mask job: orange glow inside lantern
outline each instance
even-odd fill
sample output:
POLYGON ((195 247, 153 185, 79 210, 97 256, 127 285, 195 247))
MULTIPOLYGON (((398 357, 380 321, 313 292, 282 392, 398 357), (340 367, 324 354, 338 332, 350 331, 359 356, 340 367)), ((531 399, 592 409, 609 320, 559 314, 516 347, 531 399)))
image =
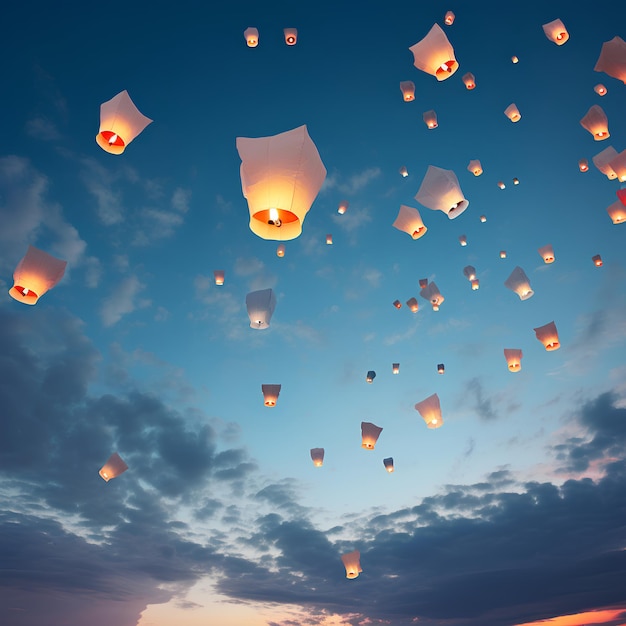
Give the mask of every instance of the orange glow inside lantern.
POLYGON ((315 467, 319 467, 323 466, 324 452, 324 448, 314 448, 310 450, 311 457, 315 467))
POLYGON ((511 60, 513 64, 517 64, 519 61, 518 57, 514 55, 511 58, 511 60))
POLYGON ((483 170, 481 164, 479 160, 471 160, 469 164, 467 169, 475 175, 473 176, 478 176, 482 174, 483 170))
POLYGON ((598 105, 592 105, 585 115, 580 121, 580 124, 589 132, 593 135, 595 141, 599 141, 606 140, 610 135, 608 128, 608 119, 603 109, 598 105))
POLYGON ((332 245, 333 243, 332 234, 327 234, 326 237, 326 244, 328 245, 332 245))
POLYGON ((401 302, 399 300, 395 300, 393 303, 393 306, 398 309, 400 309, 402 306, 401 302))
POLYGON ((592 260, 594 263, 595 267, 601 267, 603 264, 603 262, 600 254, 592 256, 592 260))
POLYGON ((119 455, 116 451, 109 458, 103 467, 99 471, 99 475, 107 482, 112 479, 117 477, 127 470, 128 466, 119 455))
POLYGON ((559 349, 560 345, 557 329, 553 321, 543 326, 534 329, 537 339, 541 341, 547 351, 553 351, 559 349))
POLYGON ((580 172, 587 172, 589 169, 589 167, 587 159, 582 158, 584 159, 580 159, 578 163, 580 172))
POLYGON ((284 31, 285 43, 290 46, 296 45, 297 40, 297 28, 285 28, 284 31))
POLYGON ((486 216, 485 215, 481 215, 480 217, 480 221, 481 223, 485 223, 487 220, 486 216))
POLYGON ((257 47, 259 39, 259 35, 258 30, 254 27, 248 27, 244 32, 244 37, 249 48, 250 47, 257 47))
POLYGON ((519 183, 519 179, 517 178, 513 178, 513 183, 514 185, 518 185, 519 183))
POLYGON ((471 282, 471 286, 472 290, 478 290, 479 288, 479 279, 473 279, 471 282))
POLYGON ((562 45, 569 40, 569 35, 565 26, 559 18, 549 23, 543 25, 544 32, 547 38, 558 45, 562 45))
POLYGON ((29 246, 25 255, 20 261, 13 272, 14 284, 8 294, 14 299, 24 304, 35 305, 41 296, 56 285, 63 276, 67 265, 66 261, 58 259, 35 247, 29 246))
POLYGON ((285 246, 284 244, 280 244, 277 246, 277 250, 276 252, 277 256, 281 258, 284 257, 285 253, 285 246))
POLYGON ((419 279, 419 285, 420 289, 424 289, 428 284, 428 279, 419 279))
POLYGON ((345 201, 341 201, 338 207, 338 213, 343 215, 346 212, 349 205, 348 201, 343 200, 345 201))
POLYGON ((504 349, 504 354, 507 364, 509 371, 514 372, 519 372, 521 369, 521 361, 523 354, 521 349, 504 349))
POLYGON ((224 284, 225 276, 225 272, 222 270, 214 270, 215 285, 220 286, 224 284))
POLYGON ((498 182, 498 187, 503 190, 506 187, 505 184, 501 181, 498 182))
POLYGON ((373 450, 378 439, 383 429, 379 427, 372 423, 366 422, 361 422, 362 440, 362 448, 370 450, 373 450))
POLYGON ((400 84, 400 89, 403 95, 403 100, 406 102, 415 101, 415 84, 411 81, 401 81, 400 84))
POLYGON ((554 251, 552 245, 548 244, 538 249, 539 254, 543 259, 546 264, 554 263, 555 258, 554 251))
POLYGON ((418 311, 419 307, 418 303, 415 297, 411 297, 406 303, 410 310, 414 313, 418 311))
POLYGON ((429 429, 435 429, 440 427, 443 425, 443 421, 438 394, 433 394, 424 400, 415 404, 415 408, 421 415, 429 429))
POLYGON ((262 384, 262 392, 264 399, 264 405, 267 407, 273 407, 276 405, 280 392, 281 388, 281 384, 262 384))
POLYGON ((362 571, 363 571, 360 565, 360 552, 356 550, 350 553, 342 555, 341 559, 345 567, 346 573, 346 578, 351 579, 357 578, 362 571))
POLYGON ((437 128, 438 125, 436 112, 434 110, 430 110, 423 113, 423 117, 424 121, 429 129, 437 128))
POLYGON ((371 384, 376 376, 376 375, 375 371, 368 371, 366 377, 366 382, 371 384))
POLYGON ((438 374, 444 374, 445 372, 445 368, 444 364, 438 364, 437 367, 438 374))
POLYGON ((413 54, 415 67, 427 73, 435 76, 439 82, 448 78, 458 69, 459 65, 455 58, 453 48, 444 32, 438 24, 434 24, 432 28, 424 38, 409 48, 413 54))
POLYGON ((455 14, 451 11, 447 11, 444 18, 444 23, 449 26, 453 24, 455 18, 455 14))
POLYGON ((595 93, 601 96, 602 96, 606 95, 607 91, 606 87, 605 86, 601 84, 597 84, 594 88, 595 93))
POLYGON ((612 204, 608 208, 607 206, 607 211, 612 220, 613 224, 620 224, 626 222, 626 207, 622 202, 618 200, 612 204))
POLYGON ((502 250, 501 252, 500 250, 500 258, 503 259, 507 258, 507 254, 506 251, 502 250))
POLYGON ((459 242, 462 247, 467 246, 467 239, 466 235, 462 235, 460 236, 459 237, 459 242))
POLYGON ((462 78, 463 81, 467 89, 470 90, 474 89, 476 85, 475 82, 475 78, 473 74, 471 73, 466 73, 462 78))
POLYGON ((383 459, 383 462, 384 466, 388 473, 390 473, 394 472, 394 462, 392 457, 387 458, 383 459))
POLYGON ((403 178, 408 176, 408 171, 406 167, 407 166, 402 166, 401 168, 400 166, 399 172, 403 178))
POLYGON ((393 363, 392 366, 392 373, 395 375, 399 374, 399 367, 400 367, 399 363, 393 363))
POLYGON ((507 117, 513 122, 517 122, 521 119, 521 115, 518 109, 515 104, 511 104, 506 108, 504 112, 507 117))

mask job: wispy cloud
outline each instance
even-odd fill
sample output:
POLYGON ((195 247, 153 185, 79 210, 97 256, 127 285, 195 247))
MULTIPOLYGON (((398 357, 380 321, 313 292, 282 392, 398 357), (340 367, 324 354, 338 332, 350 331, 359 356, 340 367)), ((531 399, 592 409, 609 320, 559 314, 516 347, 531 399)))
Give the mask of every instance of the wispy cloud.
POLYGON ((35 117, 27 120, 25 127, 26 132, 30 137, 44 141, 54 141, 60 139, 61 135, 54 123, 45 117, 35 117))
POLYGON ((104 301, 100 310, 100 314, 102 321, 105 326, 109 327, 119 322, 122 317, 140 308, 144 308, 151 305, 150 300, 138 298, 139 293, 145 289, 145 285, 141 283, 137 276, 133 275, 124 279, 117 285, 115 289, 104 301))
POLYGON ((347 196, 351 196, 360 191, 372 181, 379 177, 382 170, 378 167, 371 167, 352 175, 346 178, 342 177, 338 172, 334 172, 326 178, 322 187, 322 192, 335 189, 347 196))

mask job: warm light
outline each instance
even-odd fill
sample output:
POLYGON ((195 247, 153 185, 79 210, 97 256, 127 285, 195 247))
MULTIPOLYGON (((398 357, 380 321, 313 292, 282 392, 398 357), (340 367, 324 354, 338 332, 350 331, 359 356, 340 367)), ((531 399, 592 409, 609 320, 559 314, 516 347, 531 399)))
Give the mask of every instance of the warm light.
POLYGON ((370 450, 373 450, 383 428, 379 427, 372 423, 366 422, 361 422, 362 440, 362 448, 370 450))
POLYGON ((394 375, 399 374, 399 367, 400 367, 399 363, 393 363, 392 366, 392 372, 394 375))
POLYGON ((585 115, 580 121, 580 124, 593 135, 595 141, 601 141, 607 139, 610 135, 608 129, 608 119, 603 109, 598 105, 592 105, 585 115))
POLYGON ((514 185, 518 185, 519 183, 519 179, 517 178, 513 178, 513 183, 514 185))
POLYGON ((270 325, 270 321, 276 306, 276 298, 272 289, 260 290, 248 293, 246 297, 246 305, 248 314, 250 321, 250 327, 256 329, 267 329, 270 325))
POLYGON ((310 451, 311 458, 315 467, 319 467, 323 466, 324 452, 324 448, 312 448, 310 451))
POLYGON ((454 56, 454 52, 453 48, 442 29, 438 24, 434 24, 428 34, 420 41, 409 48, 414 56, 414 66, 421 70, 436 77, 438 81, 442 81, 448 78, 458 69, 459 65, 454 56))
POLYGON ((401 302, 399 300, 395 300, 393 303, 393 306, 398 309, 400 309, 402 306, 401 302))
POLYGON ((248 47, 255 47, 258 45, 259 35, 258 30, 254 27, 248 27, 244 32, 244 39, 246 40, 248 47))
POLYGON ((467 89, 470 90, 474 89, 476 85, 475 82, 475 78, 473 74, 471 73, 466 73, 462 78, 463 81, 467 89))
POLYGON ((508 369, 512 372, 519 372, 521 369, 521 361, 523 354, 521 349, 504 349, 504 355, 507 362, 508 369))
POLYGON ((264 405, 268 407, 273 407, 276 405, 281 389, 281 384, 262 384, 262 392, 264 399, 264 405))
POLYGON ((111 145, 115 144, 118 139, 118 135, 117 134, 113 134, 108 140, 109 145, 111 145))
POLYGON ((522 268, 518 266, 516 266, 504 284, 508 288, 515 292, 521 300, 526 300, 533 296, 534 292, 531 288, 528 278, 522 268))
POLYGON ((415 84, 411 81, 401 81, 400 84, 400 88, 403 95, 403 100, 406 102, 415 101, 415 84))
POLYGON ((611 40, 603 43, 599 57, 593 71, 603 72, 610 76, 619 80, 626 84, 626 42, 617 35, 611 40))
POLYGON ((578 163, 580 172, 587 172, 589 169, 588 163, 587 159, 581 158, 578 163))
POLYGON ((618 200, 612 204, 608 208, 607 206, 607 211, 612 220, 613 224, 618 224, 626 222, 626 207, 622 202, 618 200))
POLYGON ((406 303, 410 310, 414 313, 418 311, 419 306, 417 301, 415 297, 411 297, 406 303))
POLYGON ((435 311, 439 310, 439 306, 445 299, 439 290, 435 282, 433 280, 425 287, 420 290, 420 295, 431 303, 435 311))
POLYGON ((338 207, 338 213, 343 215, 346 212, 349 205, 348 201, 344 200, 342 201, 341 201, 338 207))
POLYGON ((427 232, 427 228, 423 222, 419 211, 415 208, 404 205, 401 205, 397 216, 392 225, 395 228, 410 235, 415 240, 420 238, 427 232))
POLYGON ((376 376, 376 375, 375 371, 368 371, 366 377, 366 382, 371 384, 376 376))
POLYGON ((512 63, 517 64, 519 61, 518 57, 514 55, 511 58, 512 63))
POLYGON ((481 215, 480 217, 480 221, 483 223, 484 223, 488 220, 487 219, 485 215, 481 215))
POLYGON ((444 23, 449 26, 453 24, 455 18, 455 14, 451 11, 447 11, 444 18, 444 23))
POLYGON ((428 428, 439 428, 443 423, 438 395, 435 393, 424 400, 415 404, 415 408, 420 414, 424 420, 428 428))
POLYGON ((434 110, 430 110, 423 113, 423 119, 429 129, 437 128, 438 125, 436 112, 434 110))
POLYGON ((470 265, 468 265, 463 269, 463 273, 466 278, 470 281, 474 280, 476 277, 476 271, 474 267, 470 265))
POLYGON ((600 267, 604 264, 600 255, 594 255, 592 258, 593 263, 594 261, 595 266, 600 267))
POLYGON ((270 208, 269 211, 269 215, 268 224, 278 226, 276 227, 281 227, 281 222, 279 218, 279 214, 278 209, 274 208, 270 208))
POLYGON ((498 182, 498 187, 501 189, 505 189, 506 185, 505 187, 505 184, 501 181, 498 182))
POLYGON ((479 288, 479 279, 475 279, 471 281, 471 286, 472 290, 478 290, 479 288))
POLYGON ((424 289, 428 284, 428 279, 422 278, 424 279, 419 279, 419 285, 420 289, 424 289))
POLYGON ((445 372, 445 368, 444 364, 438 364, 437 368, 438 374, 444 374, 445 372))
POLYGON ((512 103, 505 109, 504 114, 513 122, 517 122, 521 119, 521 115, 516 105, 512 103))
POLYGON ((559 18, 549 23, 543 25, 544 32, 547 38, 560 46, 569 40, 569 35, 563 23, 559 18))
POLYGON ((285 246, 284 244, 280 244, 277 246, 277 250, 276 252, 277 256, 281 258, 284 257, 285 253, 285 246))
POLYGON ((433 165, 429 165, 426 173, 415 198, 420 203, 432 210, 440 210, 447 214, 449 219, 454 219, 463 213, 469 205, 469 201, 464 196, 455 173, 451 170, 446 170, 433 165))
POLYGON ((107 482, 112 479, 117 477, 123 473, 128 469, 128 466, 116 451, 109 458, 103 467, 99 471, 99 475, 107 482))
POLYGON ((225 274, 224 270, 215 270, 214 273, 215 284, 218 286, 224 285, 225 278, 225 274))
POLYGON ((606 95, 607 91, 606 87, 605 86, 601 84, 597 84, 594 88, 595 93, 596 93, 601 96, 602 96, 606 95))
POLYGON ((542 342, 547 351, 553 351, 559 349, 560 346, 557 329, 553 321, 543 326, 532 329, 535 331, 537 339, 542 342))
POLYGON ((538 249, 538 252, 543 259, 546 264, 554 263, 555 257, 553 248, 551 244, 548 244, 538 249))
POLYGON ((326 237, 326 244, 328 245, 332 245, 333 243, 332 234, 327 234, 326 237))
POLYGON ((406 167, 407 166, 402 166, 401 168, 400 166, 399 172, 403 178, 408 176, 408 171, 406 167))
POLYGON ((390 473, 394 472, 394 462, 392 457, 387 458, 383 459, 383 463, 386 470, 390 473))
POLYGON ((67 265, 66 261, 58 259, 35 247, 29 246, 25 255, 20 261, 13 272, 14 284, 9 291, 9 295, 19 302, 30 305, 35 305, 41 296, 54 287, 60 281, 64 274, 67 265))
POLYGON ((360 565, 360 552, 357 550, 353 551, 353 552, 342 555, 341 558, 346 570, 346 578, 351 579, 357 578, 359 574, 363 571, 360 565))
POLYGON ((296 45, 297 40, 297 28, 285 28, 284 31, 285 43, 290 46, 296 45))
POLYGON ((467 246, 467 239, 466 235, 463 235, 459 236, 459 241, 460 245, 464 247, 467 246))
POLYGON ((483 172, 482 166, 479 160, 471 160, 468 165, 468 171, 473 172, 474 176, 478 176, 482 174, 483 172))

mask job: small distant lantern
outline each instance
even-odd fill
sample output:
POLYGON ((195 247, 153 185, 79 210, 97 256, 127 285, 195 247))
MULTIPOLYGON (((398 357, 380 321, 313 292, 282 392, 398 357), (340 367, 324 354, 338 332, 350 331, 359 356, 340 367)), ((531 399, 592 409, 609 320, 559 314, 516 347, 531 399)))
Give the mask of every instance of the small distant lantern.
POLYGON ((376 376, 376 375, 375 371, 371 371, 371 370, 367 372, 366 378, 366 382, 371 384, 376 376))
POLYGON ((474 75, 472 73, 468 72, 462 78, 463 81, 465 85, 468 90, 472 90, 476 87, 475 79, 474 75))
POLYGON ((517 178, 513 178, 513 184, 515 185, 519 185, 519 179, 517 178))
POLYGON ((607 211, 612 220, 613 224, 620 224, 626 222, 626 207, 622 202, 618 200, 612 204, 608 208, 607 206, 607 211))
POLYGON ((428 279, 424 278, 423 279, 419 279, 419 283, 420 289, 424 289, 428 284, 428 279))
POLYGON ((463 273, 466 278, 470 281, 474 280, 476 277, 476 271, 474 267, 470 265, 464 267, 463 273))
POLYGON ((455 19, 455 14, 451 11, 447 11, 444 17, 444 21, 445 25, 449 26, 452 25, 455 19))
POLYGON ((223 270, 214 270, 214 274, 215 284, 216 286, 220 286, 224 285, 225 277, 225 271, 223 270))
POLYGON ((517 64, 519 61, 518 57, 514 55, 511 58, 511 60, 513 64, 517 64))
POLYGON ((109 458, 103 467, 99 471, 99 475, 107 482, 112 479, 117 477, 127 470, 128 466, 116 451, 109 458))
POLYGON ((415 404, 415 408, 420 414, 424 420, 428 428, 432 429, 439 428, 443 423, 439 398, 437 394, 435 393, 424 400, 415 404))
POLYGON ((538 250, 539 255, 541 256, 546 264, 550 264, 554 262, 555 258, 554 252, 553 248, 551 244, 547 244, 547 245, 540 247, 538 250))
POLYGON ((419 211, 415 208, 404 205, 401 205, 397 216, 393 224, 395 228, 410 235, 415 240, 420 238, 427 232, 427 228, 423 222, 419 211))
POLYGON ((498 181, 497 185, 501 190, 505 189, 506 186, 503 181, 498 181))
POLYGON ((504 114, 513 122, 518 122, 521 118, 521 114, 518 109, 516 105, 512 103, 505 109, 504 114))
POLYGON ((587 172, 589 169, 588 160, 584 158, 581 158, 578 163, 580 172, 587 172))
POLYGON ((473 176, 480 176, 483 172, 482 166, 480 160, 470 160, 469 164, 467 169, 475 175, 473 176))
POLYGON ((461 246, 463 247, 467 246, 467 239, 466 235, 460 235, 458 239, 461 246))
POLYGON ((507 258, 507 254, 505 250, 501 250, 503 251, 500 251, 500 257, 501 259, 505 259, 507 258))
POLYGON ((418 303, 415 297, 411 297, 406 303, 410 310, 410 311, 414 313, 418 311, 419 307, 418 303))
POLYGON ((453 219, 462 214, 469 205, 469 201, 465 199, 457 178, 455 174, 452 170, 446 170, 435 166, 429 165, 426 173, 415 198, 419 202, 431 210, 440 210, 447 214, 448 218, 453 219))
POLYGON ((601 96, 605 96, 607 92, 607 88, 602 84, 596 84, 594 88, 595 93, 601 96))
POLYGON ((563 23, 559 18, 553 21, 543 25, 543 29, 546 36, 549 40, 560 46, 569 40, 569 35, 563 23))
POLYGON ((589 132, 593 135, 595 141, 599 141, 606 140, 610 135, 608 128, 608 119, 603 109, 598 105, 592 105, 584 117, 580 120, 580 124, 589 132))
POLYGON ((406 166, 401 166, 399 169, 399 173, 400 173, 402 177, 408 177, 408 171, 406 166))
POLYGON ((342 215, 347 211, 349 204, 348 200, 344 200, 339 203, 338 209, 338 213, 342 215))
POLYGON ((322 467, 324 458, 324 448, 312 448, 310 451, 311 458, 315 467, 322 467))
POLYGON ((394 471, 394 462, 392 457, 387 458, 383 459, 383 462, 384 466, 388 473, 393 473, 394 471))
POLYGON ((361 422, 362 440, 362 447, 369 450, 373 450, 383 428, 379 427, 372 423, 366 422, 361 422))
POLYGON ((346 578, 351 579, 357 578, 359 574, 363 571, 360 565, 360 553, 357 549, 355 551, 342 555, 341 558, 346 570, 346 578))
POLYGON ((600 55, 593 70, 599 72, 603 72, 610 76, 619 80, 626 84, 626 42, 617 35, 611 40, 603 43, 600 55))
POLYGON ((39 249, 29 245, 25 256, 21 259, 13 273, 14 285, 8 292, 10 296, 19 302, 30 305, 35 305, 41 296, 60 282, 67 266, 67 262, 59 259, 39 249))
POLYGON ((285 42, 287 45, 292 46, 297 43, 297 28, 284 28, 284 32, 285 42))
POLYGON ((479 288, 479 279, 476 278, 471 281, 471 286, 472 290, 478 290, 479 288))
POLYGON ((254 27, 248 27, 244 32, 244 37, 249 48, 250 47, 254 47, 258 46, 259 36, 258 29, 254 27))
POLYGON ((441 363, 437 365, 437 370, 438 374, 443 375, 445 372, 445 365, 442 363, 441 363))
POLYGON ((270 321, 276 306, 276 298, 272 288, 248 293, 246 297, 246 304, 248 315, 250 319, 250 327, 256 329, 267 329, 270 325, 270 321))
POLYGON ((444 302, 444 298, 440 292, 439 289, 434 281, 432 281, 424 288, 420 291, 420 295, 431 303, 432 306, 435 311, 439 310, 439 305, 444 302))
POLYGON ((400 363, 393 363, 392 366, 392 374, 396 375, 399 374, 400 363))
POLYGON ((514 372, 519 372, 521 369, 521 361, 523 354, 521 349, 504 349, 504 354, 507 364, 509 371, 514 372))
POLYGON ((611 146, 610 145, 592 158, 592 160, 597 169, 605 175, 610 180, 617 178, 617 174, 612 168, 610 163, 618 154, 616 150, 611 146))
POLYGON ((328 245, 332 245, 333 243, 332 234, 327 234, 326 237, 326 244, 328 245))
POLYGON ((425 123, 429 129, 434 129, 438 127, 437 116, 435 110, 430 110, 423 113, 423 119, 425 123))
POLYGON ((438 81, 442 81, 448 78, 455 73, 459 66, 458 62, 456 61, 453 48, 444 32, 438 24, 434 24, 428 34, 420 41, 409 48, 414 56, 414 64, 418 69, 436 77, 438 81))
POLYGON ((592 257, 592 261, 593 261, 595 266, 597 267, 601 267, 603 265, 603 261, 602 260, 601 255, 597 254, 592 257))
POLYGON ((534 292, 531 288, 529 280, 527 276, 521 267, 516 266, 504 284, 508 288, 515 292, 519 296, 520 300, 526 300, 533 296, 534 292))
POLYGON ((142 132, 153 120, 143 115, 133 103, 127 91, 125 90, 100 105, 100 124, 96 142, 103 150, 111 154, 118 155, 122 154, 130 142, 142 132))
POLYGON ((626 182, 626 150, 624 150, 617 154, 609 161, 609 165, 615 173, 617 178, 621 182, 626 182))
POLYGON ((411 81, 400 81, 400 89, 402 93, 404 102, 408 102, 415 100, 415 84, 411 81))
POLYGON ((487 219, 485 215, 481 215, 480 218, 479 217, 481 223, 485 223, 487 220, 487 219))
POLYGON ((560 346, 558 334, 554 321, 542 326, 534 329, 537 338, 544 346, 547 351, 552 351, 557 350, 560 346))
POLYGON ((393 303, 393 306, 398 309, 400 309, 402 306, 401 302, 399 300, 395 300, 393 303))
POLYGON ((281 258, 284 257, 285 253, 285 246, 284 244, 280 244, 277 246, 277 250, 276 252, 277 256, 281 258))
POLYGON ((264 400, 264 405, 268 407, 273 407, 275 406, 280 393, 281 388, 281 384, 262 384, 262 392, 264 400))

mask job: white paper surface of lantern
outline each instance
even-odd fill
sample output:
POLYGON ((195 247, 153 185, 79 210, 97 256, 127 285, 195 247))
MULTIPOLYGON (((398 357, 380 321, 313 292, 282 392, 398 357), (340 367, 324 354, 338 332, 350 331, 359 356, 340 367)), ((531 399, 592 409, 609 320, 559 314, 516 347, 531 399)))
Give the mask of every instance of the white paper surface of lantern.
POLYGON ((116 451, 109 458, 103 467, 99 471, 99 475, 107 482, 112 479, 117 477, 127 470, 128 466, 119 455, 116 451))
POLYGON ((264 405, 268 407, 273 407, 276 405, 281 389, 281 384, 262 384, 262 392, 264 400, 264 405))
POLYGON ((257 47, 259 42, 259 33, 257 28, 253 27, 248 27, 244 32, 244 38, 249 48, 250 47, 257 47))
POLYGON ((620 36, 616 36, 611 40, 603 43, 599 57, 594 68, 596 72, 603 72, 610 76, 619 80, 626 84, 626 43, 620 36))
POLYGON ((550 264, 554 262, 555 258, 554 250, 552 244, 546 244, 538 249, 538 252, 546 264, 550 264))
POLYGON ((323 465, 324 455, 324 448, 312 448, 310 451, 311 458, 315 467, 320 467, 323 465))
POLYGON ((563 23, 560 19, 556 19, 542 26, 546 36, 549 40, 560 46, 569 40, 569 34, 563 23))
POLYGON ((17 265, 13 275, 14 285, 9 291, 9 295, 19 302, 30 305, 35 305, 41 296, 51 289, 62 279, 67 265, 66 261, 57 258, 33 246, 29 246, 26 253, 17 265))
POLYGON ((437 115, 434 110, 430 110, 423 113, 423 119, 425 123, 429 129, 434 129, 438 127, 437 115))
POLYGON ((342 215, 347 211, 349 205, 349 201, 344 200, 339 203, 338 209, 338 213, 342 215))
POLYGON ((510 372, 517 372, 521 371, 521 361, 523 354, 521 349, 504 349, 504 355, 507 362, 507 366, 510 372))
POLYGON ((603 141, 610 137, 610 134, 608 128, 608 120, 603 108, 596 104, 591 106, 585 115, 580 121, 581 126, 593 135, 595 141, 603 141))
POLYGON ((521 114, 518 109, 516 105, 512 103, 505 109, 504 114, 513 122, 518 122, 521 118, 521 114))
POLYGON ((444 211, 450 220, 458 217, 468 207, 469 203, 464 197, 457 178, 453 171, 429 165, 423 180, 415 198, 419 202, 430 209, 444 211))
POLYGON ((271 318, 275 309, 276 303, 275 295, 272 289, 265 289, 248 293, 246 297, 246 304, 248 315, 250 319, 250 327, 256 329, 265 329, 269 327, 271 318))
POLYGON ((421 40, 409 48, 413 54, 415 67, 424 72, 432 75, 436 77, 438 81, 442 81, 448 78, 455 73, 459 66, 458 62, 456 61, 453 48, 444 32, 438 24, 434 24, 428 34, 421 40))
POLYGON ((411 81, 400 81, 400 89, 402 93, 404 102, 408 102, 415 100, 415 84, 411 81))
POLYGON ((503 285, 515 292, 521 300, 526 300, 530 298, 534 295, 534 291, 531 288, 529 280, 523 269, 517 265, 503 285))
POLYGON ((415 208, 404 205, 401 205, 397 216, 392 226, 401 231, 406 233, 414 239, 419 239, 427 232, 427 228, 423 222, 419 211, 415 208))
POLYGON ((420 414, 424 420, 428 428, 433 429, 441 427, 443 423, 439 398, 437 394, 435 393, 422 401, 415 404, 415 408, 420 414))
POLYGON ((545 325, 534 329, 537 338, 544 346, 547 351, 552 351, 557 350, 560 346, 560 344, 557 330, 554 322, 553 321, 545 325))
POLYGON ((383 428, 379 427, 372 423, 368 422, 361 422, 362 442, 362 448, 370 450, 373 450, 383 428))
POLYGON ((357 578, 359 574, 363 571, 360 564, 360 553, 357 549, 355 551, 342 555, 341 558, 346 570, 346 578, 351 579, 357 578))

